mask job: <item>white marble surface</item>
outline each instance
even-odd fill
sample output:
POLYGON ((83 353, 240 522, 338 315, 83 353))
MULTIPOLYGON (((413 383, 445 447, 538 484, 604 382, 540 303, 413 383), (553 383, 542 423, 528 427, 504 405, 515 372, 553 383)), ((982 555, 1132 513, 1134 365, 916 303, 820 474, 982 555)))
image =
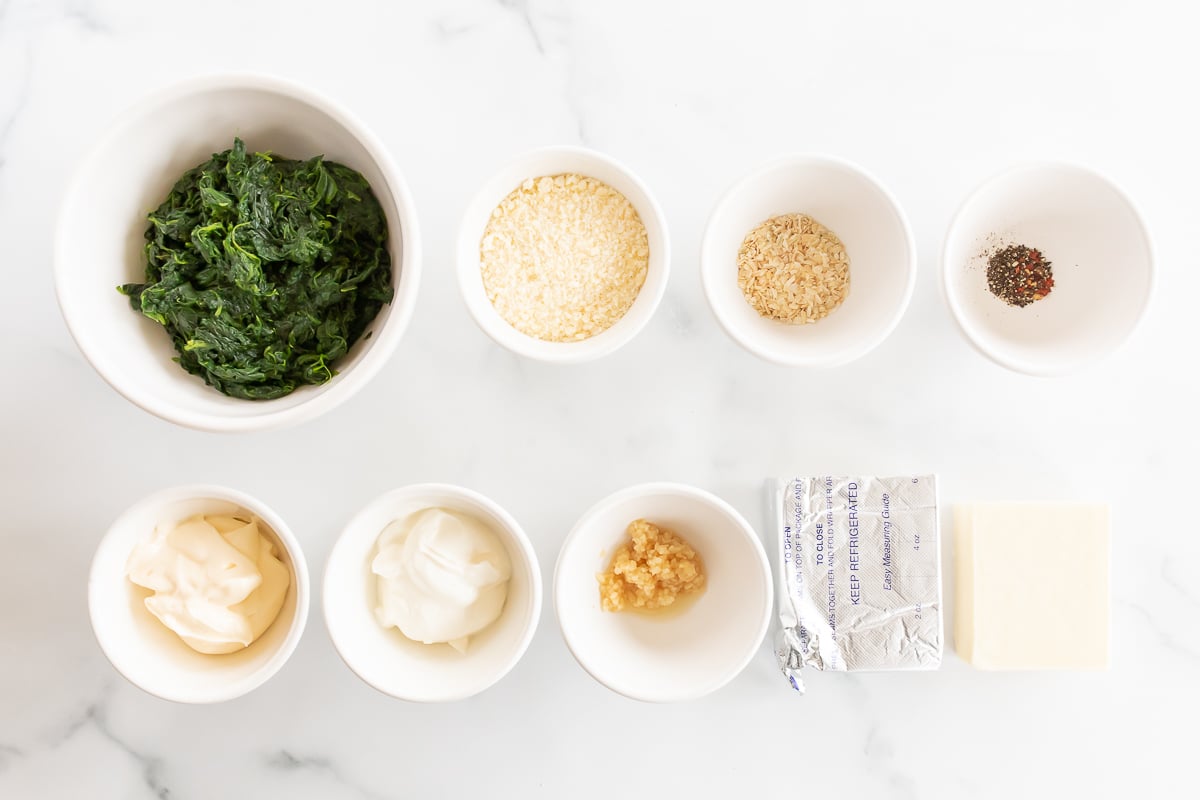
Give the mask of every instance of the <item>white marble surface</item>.
POLYGON ((0 0, 0 335, 6 343, 0 404, 0 798, 370 798, 492 796, 597 797, 647 786, 675 793, 680 767, 701 795, 842 797, 1187 796, 1195 792, 1195 721, 1200 714, 1200 544, 1193 512, 1200 391, 1195 365, 1198 195, 1195 22, 1169 2, 841 3, 673 2, 192 3, 0 0), (263 497, 292 523, 318 576, 337 530, 367 500, 393 486, 424 480, 456 481, 495 497, 528 527, 548 580, 559 543, 577 515, 608 491, 651 478, 690 482, 721 494, 761 527, 761 478, 786 471, 938 471, 944 500, 1101 499, 1114 505, 1113 668, 1105 674, 990 674, 973 671, 952 653, 939 673, 815 676, 804 699, 788 690, 767 647, 730 686, 703 701, 663 707, 628 702, 590 680, 565 650, 549 604, 527 658, 493 690, 459 705, 420 706, 389 700, 360 683, 335 656, 317 606, 295 657, 266 687, 215 708, 172 705, 149 697, 120 678, 101 656, 86 622, 85 573, 98 536, 121 509, 154 488, 189 481, 219 481, 263 497), (50 274, 54 213, 72 167, 105 124, 145 93, 187 76, 229 69, 265 70, 303 82, 351 106, 390 145, 418 200, 427 266, 414 324, 384 373, 349 403, 309 425, 270 434, 220 437, 174 428, 125 403, 81 359, 56 311, 50 274), (460 210, 482 177, 513 153, 543 143, 584 143, 624 159, 656 190, 674 236, 674 273, 661 311, 635 343, 601 362, 572 369, 535 364, 501 352, 468 319, 452 278, 452 238, 460 210), (938 251, 950 214, 974 184, 1012 161, 1065 156, 1108 172, 1139 202, 1155 234, 1162 277, 1150 316, 1125 349, 1102 365, 1065 379, 1035 380, 1004 372, 972 351, 954 328, 937 290, 938 251), (700 293, 696 256, 704 220, 722 189, 761 161, 790 151, 831 152, 863 163, 896 192, 916 231, 921 272, 911 307, 894 335, 868 358, 829 373, 775 368, 744 354, 717 327, 700 293))

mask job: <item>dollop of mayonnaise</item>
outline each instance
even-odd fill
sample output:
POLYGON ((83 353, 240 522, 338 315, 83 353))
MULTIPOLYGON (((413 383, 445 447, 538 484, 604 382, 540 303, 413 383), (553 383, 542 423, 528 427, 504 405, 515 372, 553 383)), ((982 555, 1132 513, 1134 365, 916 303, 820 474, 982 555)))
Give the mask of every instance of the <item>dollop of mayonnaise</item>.
POLYGON ((370 570, 377 576, 377 619, 384 627, 397 627, 406 637, 425 644, 446 643, 465 654, 469 637, 490 625, 499 617, 506 599, 511 566, 506 549, 496 534, 485 524, 469 516, 439 508, 428 508, 389 523, 380 534, 370 570))
POLYGON ((158 526, 150 538, 136 546, 127 562, 127 577, 135 584, 155 592, 144 600, 146 608, 193 649, 204 654, 225 654, 243 649, 260 636, 279 615, 290 581, 290 571, 277 556, 275 543, 261 532, 256 520, 230 516, 196 515, 173 526, 158 526))

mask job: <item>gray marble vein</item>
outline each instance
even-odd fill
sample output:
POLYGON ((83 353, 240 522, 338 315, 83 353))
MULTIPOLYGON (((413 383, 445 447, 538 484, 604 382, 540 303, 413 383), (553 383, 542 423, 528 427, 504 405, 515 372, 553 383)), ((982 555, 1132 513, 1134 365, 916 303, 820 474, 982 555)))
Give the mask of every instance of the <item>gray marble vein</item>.
MULTIPOLYGON (((29 103, 32 81, 36 41, 55 20, 53 16, 46 20, 35 20, 17 19, 19 13, 28 9, 16 9, 14 0, 3 0, 0 4, 0 45, 7 47, 14 46, 6 42, 5 38, 18 38, 21 51, 21 72, 15 73, 11 70, 5 70, 4 83, 9 91, 9 102, 0 104, 0 180, 9 159, 8 147, 11 136, 29 103), (13 36, 13 29, 18 27, 17 23, 33 31, 33 35, 18 37, 13 36)), ((109 35, 113 31, 93 10, 92 5, 86 0, 70 0, 61 9, 62 18, 77 25, 88 33, 109 35)), ((4 94, 0 92, 0 102, 4 94)))
POLYGON ((579 53, 569 46, 568 33, 572 23, 572 17, 567 4, 557 2, 550 10, 537 5, 531 0, 499 0, 502 7, 518 16, 539 56, 553 64, 558 64, 564 73, 562 97, 565 107, 573 121, 578 142, 582 144, 589 144, 589 136, 586 114, 586 103, 580 98, 581 80, 594 69, 589 64, 579 64, 579 53))
MULTIPOLYGON (((33 61, 32 48, 26 47, 23 52, 22 61, 22 69, 19 75, 5 75, 5 83, 11 81, 14 87, 7 107, 0 111, 0 179, 2 179, 9 158, 8 151, 9 140, 22 113, 28 105, 33 61)), ((0 7, 0 42, 3 42, 3 9, 0 7)))
MULTIPOLYGON (((169 800, 175 796, 163 779, 163 759, 136 747, 113 729, 108 717, 109 706, 115 695, 115 684, 110 681, 103 686, 98 694, 75 715, 69 718, 37 745, 37 749, 52 752, 61 748, 85 730, 91 730, 134 764, 147 791, 158 800, 169 800)), ((22 748, 9 745, 0 745, 0 774, 7 766, 34 754, 33 748, 22 748)))
POLYGON ((919 794, 915 780, 896 765, 895 749, 890 739, 882 734, 878 725, 874 725, 868 730, 862 751, 867 758, 872 770, 880 774, 889 789, 888 796, 892 798, 918 798, 919 794))
POLYGON ((170 800, 173 796, 172 791, 165 783, 162 775, 164 763, 162 759, 137 749, 116 733, 109 723, 107 715, 107 703, 101 702, 89 706, 79 726, 90 725, 116 748, 127 755, 138 766, 142 780, 152 795, 160 800, 170 800))
POLYGON ((1200 605, 1200 599, 1192 593, 1192 589, 1183 583, 1183 581, 1175 576, 1172 569, 1174 562, 1170 557, 1163 560, 1160 574, 1164 584, 1176 591, 1182 598, 1186 602, 1194 606, 1200 605))
POLYGON ((82 28, 89 33, 101 35, 112 35, 114 30, 89 0, 71 0, 64 6, 64 17, 82 28))
POLYGON ((478 23, 460 22, 447 18, 438 18, 432 22, 431 27, 438 41, 443 44, 448 43, 479 29, 478 23))
POLYGON ((0 744, 0 772, 6 769, 12 762, 25 756, 25 752, 21 748, 6 744, 0 744))
POLYGON ((325 775, 338 784, 365 800, 391 800, 399 795, 382 794, 363 787, 348 778, 330 758, 321 756, 299 756, 286 749, 282 749, 268 756, 265 763, 271 769, 286 772, 313 772, 325 775))
POLYGON ((502 7, 517 14, 528 33, 538 53, 542 56, 546 56, 546 47, 532 11, 530 0, 499 0, 502 7))
POLYGON ((1160 615, 1156 615, 1143 605, 1132 602, 1126 602, 1122 604, 1137 614, 1144 622, 1147 629, 1158 641, 1161 647, 1183 657, 1193 660, 1200 660, 1200 651, 1193 645, 1180 639, 1172 630, 1164 625, 1160 615))

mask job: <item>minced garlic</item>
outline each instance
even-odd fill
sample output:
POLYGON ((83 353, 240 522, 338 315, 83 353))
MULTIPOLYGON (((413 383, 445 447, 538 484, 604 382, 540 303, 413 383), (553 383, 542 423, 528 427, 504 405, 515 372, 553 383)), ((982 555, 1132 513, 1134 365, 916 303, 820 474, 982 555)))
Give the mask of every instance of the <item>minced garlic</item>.
POLYGON ((675 603, 685 596, 699 593, 705 587, 705 575, 699 554, 677 534, 643 519, 636 519, 626 528, 629 540, 621 545, 613 556, 608 571, 598 575, 602 608, 607 611, 662 609, 675 603))

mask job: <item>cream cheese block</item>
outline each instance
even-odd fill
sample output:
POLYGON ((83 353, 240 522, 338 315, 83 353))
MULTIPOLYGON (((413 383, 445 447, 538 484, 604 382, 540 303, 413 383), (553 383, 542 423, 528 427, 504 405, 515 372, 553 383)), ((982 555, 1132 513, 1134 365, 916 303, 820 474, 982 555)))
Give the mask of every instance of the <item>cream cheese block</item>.
POLYGON ((960 656, 977 668, 993 670, 1079 670, 1108 668, 1110 647, 1110 538, 1108 506, 1101 505, 959 505, 954 512, 956 559, 956 648, 960 656))

